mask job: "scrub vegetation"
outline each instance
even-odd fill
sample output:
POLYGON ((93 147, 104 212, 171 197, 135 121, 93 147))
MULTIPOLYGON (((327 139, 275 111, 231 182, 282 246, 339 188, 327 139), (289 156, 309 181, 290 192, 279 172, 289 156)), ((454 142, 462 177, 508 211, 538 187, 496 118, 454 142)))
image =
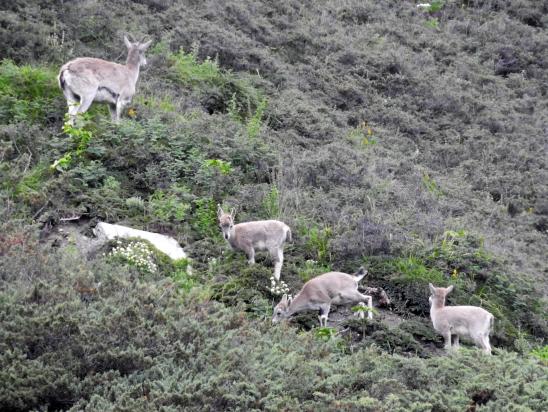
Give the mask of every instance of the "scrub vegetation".
POLYGON ((0 411, 49 410, 189 410, 418 411, 548 411, 547 319, 548 181, 546 158, 548 118, 548 5, 536 0, 434 1, 422 9, 413 1, 264 0, 190 1, 161 0, 69 2, 14 0, 0 11, 0 411), (236 222, 279 218, 292 228, 293 242, 286 244, 281 278, 293 295, 312 277, 331 270, 353 273, 362 264, 370 271, 361 284, 385 289, 392 302, 391 310, 376 308, 373 320, 358 320, 349 308, 334 312, 332 328, 318 328, 317 313, 301 314, 287 324, 271 325, 272 308, 280 298, 270 279, 274 262, 262 252, 250 266, 242 254, 229 250, 217 225, 217 205, 236 210, 236 222), (153 38, 133 101, 119 124, 112 124, 106 106, 95 105, 71 127, 65 124, 66 103, 55 79, 59 66, 77 56, 97 57, 120 62, 125 57, 123 34, 153 38), (447 355, 429 320, 428 282, 439 286, 456 285, 447 304, 483 306, 495 316, 491 358, 468 345, 447 355), (174 263, 148 243, 132 239, 95 248, 84 246, 98 220, 175 236, 190 257, 174 263))

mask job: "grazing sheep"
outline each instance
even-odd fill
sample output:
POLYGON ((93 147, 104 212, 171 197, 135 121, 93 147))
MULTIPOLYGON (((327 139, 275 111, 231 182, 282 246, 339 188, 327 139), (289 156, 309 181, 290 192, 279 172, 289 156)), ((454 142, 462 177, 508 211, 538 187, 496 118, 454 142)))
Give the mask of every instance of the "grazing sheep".
MULTIPOLYGON (((299 293, 292 300, 284 294, 281 300, 274 309, 272 322, 276 323, 283 319, 287 319, 295 313, 307 310, 319 310, 319 316, 320 326, 326 326, 331 305, 337 305, 358 304, 364 306, 366 301, 369 308, 368 314, 368 318, 372 320, 372 296, 361 294, 358 290, 358 282, 368 273, 362 266, 358 271, 352 275, 340 272, 328 272, 312 279, 305 283, 299 293)), ((364 318, 364 312, 359 312, 360 317, 364 318)))

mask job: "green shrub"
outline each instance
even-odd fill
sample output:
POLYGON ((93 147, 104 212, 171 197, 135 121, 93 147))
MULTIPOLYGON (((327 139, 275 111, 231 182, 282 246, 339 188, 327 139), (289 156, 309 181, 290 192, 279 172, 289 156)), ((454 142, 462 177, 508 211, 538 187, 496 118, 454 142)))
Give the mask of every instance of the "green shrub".
POLYGON ((178 53, 170 55, 171 65, 177 80, 185 85, 196 85, 201 83, 222 84, 223 80, 222 74, 217 61, 208 57, 204 61, 200 63, 197 57, 198 51, 195 47, 190 53, 186 53, 182 48, 178 53))
POLYGON ((348 132, 347 137, 348 140, 359 147, 364 147, 377 144, 377 140, 374 136, 373 129, 369 126, 367 122, 362 122, 362 123, 348 132))
POLYGON ((246 125, 246 134, 253 139, 260 131, 262 118, 266 107, 266 100, 262 95, 261 91, 254 87, 248 77, 237 76, 233 72, 221 69, 217 59, 213 60, 208 56, 200 63, 198 58, 199 50, 198 44, 194 42, 192 51, 188 53, 181 49, 177 54, 168 54, 168 59, 170 66, 170 76, 174 82, 194 88, 196 93, 201 94, 206 110, 211 114, 216 112, 229 113, 233 121, 244 122, 248 119, 246 125))
POLYGON ((173 269, 169 275, 174 281, 178 289, 184 293, 188 293, 195 285, 195 280, 192 276, 190 269, 190 259, 184 258, 173 262, 173 269))
POLYGON ((419 258, 410 256, 411 257, 396 259, 393 263, 398 276, 400 276, 404 279, 411 282, 419 282, 424 284, 431 283, 439 285, 446 281, 442 272, 434 268, 427 268, 419 258))
POLYGON ((39 164, 29 171, 17 184, 14 191, 14 194, 23 200, 29 196, 34 196, 40 192, 44 183, 44 181, 48 179, 49 175, 49 171, 47 166, 43 164, 39 164))
POLYGON ((256 138, 260 132, 262 127, 262 120, 265 110, 267 106, 267 101, 263 98, 258 104, 254 114, 249 119, 246 126, 247 134, 250 139, 256 138))
POLYGON ((67 170, 71 167, 73 160, 82 158, 86 151, 93 136, 91 131, 86 129, 73 127, 70 123, 66 122, 63 127, 63 131, 70 137, 72 138, 73 142, 76 146, 75 150, 67 152, 59 159, 54 162, 50 167, 59 171, 67 170))
POLYGON ((205 237, 218 237, 219 231, 217 224, 217 206, 212 198, 201 198, 193 201, 194 209, 191 220, 193 226, 200 236, 205 237))
POLYGON ((114 261, 120 261, 136 268, 143 273, 153 273, 157 271, 157 266, 154 260, 153 254, 146 243, 141 241, 137 241, 124 242, 118 241, 116 246, 110 251, 108 256, 114 261))
POLYGON ((182 222, 186 217, 191 205, 184 202, 185 198, 188 193, 188 189, 173 185, 168 191, 158 190, 153 193, 149 198, 148 205, 149 212, 153 218, 161 222, 182 222))
POLYGON ((332 229, 328 226, 321 228, 313 224, 309 225, 303 221, 298 223, 298 228, 299 234, 305 238, 305 250, 309 256, 318 261, 322 265, 328 265, 331 260, 331 256, 329 248, 329 242, 332 236, 332 229))
POLYGON ((25 121, 32 123, 37 122, 46 123, 51 117, 59 117, 54 111, 59 110, 61 93, 57 84, 55 71, 49 68, 43 67, 19 66, 9 60, 1 60, 0 65, 0 123, 11 123, 25 121))
POLYGON ((431 13, 439 12, 445 5, 445 0, 435 0, 431 2, 429 7, 426 9, 431 13))
POLYGON ((548 366, 548 345, 545 345, 545 346, 533 349, 531 352, 531 354, 539 359, 540 359, 544 366, 548 366))
POLYGON ((274 219, 278 219, 280 216, 280 194, 278 189, 276 185, 272 185, 269 191, 265 195, 262 202, 262 207, 267 218, 274 219))
POLYGON ((435 196, 438 197, 443 196, 444 194, 435 181, 430 177, 428 173, 424 173, 422 179, 423 184, 426 189, 435 196))
POLYGON ((331 271, 330 266, 326 265, 321 265, 316 260, 308 259, 303 262, 298 268, 298 275, 302 282, 304 283, 313 278, 324 273, 331 271))
POLYGON ((222 174, 222 175, 226 175, 230 174, 233 170, 232 166, 231 166, 230 162, 227 162, 220 159, 206 159, 203 165, 206 169, 213 170, 215 170, 222 174))

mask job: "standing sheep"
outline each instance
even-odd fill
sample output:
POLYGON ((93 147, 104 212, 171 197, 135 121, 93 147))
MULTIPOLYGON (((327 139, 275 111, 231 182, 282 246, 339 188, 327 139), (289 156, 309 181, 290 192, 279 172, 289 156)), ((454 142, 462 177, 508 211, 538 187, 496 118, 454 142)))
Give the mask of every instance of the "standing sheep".
POLYGON ((85 57, 72 60, 61 67, 58 79, 59 85, 67 101, 68 106, 69 122, 73 125, 77 114, 86 112, 94 101, 108 104, 111 115, 113 121, 118 122, 125 106, 130 103, 134 95, 140 67, 146 65, 146 58, 144 53, 152 41, 131 43, 125 36, 124 41, 128 50, 127 63, 123 65, 101 59, 85 57))
POLYGON ((229 213, 224 212, 219 204, 218 209, 218 216, 219 224, 225 239, 233 249, 242 251, 246 254, 249 264, 255 263, 255 250, 267 250, 275 263, 274 277, 278 281, 280 280, 281 270, 283 262, 283 245, 286 240, 292 241, 291 230, 285 223, 275 220, 254 221, 236 224, 234 224, 234 210, 229 213))
POLYGON ((440 288, 434 287, 430 282, 429 287, 432 294, 429 299, 431 305, 430 314, 434 329, 443 336, 445 343, 445 349, 448 350, 452 348, 452 336, 455 336, 453 347, 458 348, 459 344, 459 337, 467 337, 473 340, 478 347, 483 349, 485 353, 491 354, 491 347, 489 341, 489 335, 493 327, 494 317, 491 313, 482 308, 474 306, 445 306, 445 301, 447 294, 453 290, 454 286, 452 285, 447 288, 440 288))

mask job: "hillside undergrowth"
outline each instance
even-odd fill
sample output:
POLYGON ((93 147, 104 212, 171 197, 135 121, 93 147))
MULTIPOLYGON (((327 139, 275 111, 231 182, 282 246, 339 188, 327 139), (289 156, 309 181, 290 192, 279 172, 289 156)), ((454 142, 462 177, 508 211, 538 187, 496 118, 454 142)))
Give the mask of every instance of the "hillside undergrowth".
POLYGON ((0 202, 0 410, 336 410, 407 411, 546 410, 546 261, 548 218, 546 163, 541 154, 546 145, 547 7, 538 1, 439 1, 422 10, 413 2, 334 1, 190 2, 160 1, 114 2, 85 1, 59 8, 51 1, 17 0, 0 13, 0 202), (353 273, 361 264, 370 270, 362 285, 384 288, 392 300, 391 310, 379 309, 372 321, 355 319, 350 309, 334 311, 332 328, 318 328, 316 313, 301 314, 288 324, 273 327, 269 319, 281 293, 271 286, 272 260, 260 252, 255 265, 247 265, 244 255, 228 249, 217 224, 217 204, 236 209, 236 221, 279 219, 291 226, 294 240, 286 245, 282 278, 293 294, 310 278, 331 270, 353 273), (61 64, 83 54, 123 62, 123 33, 154 38, 134 99, 119 124, 112 124, 105 106, 96 105, 72 127, 64 125, 66 106, 55 77, 61 64), (494 356, 487 357, 470 348, 442 356, 442 341, 430 325, 427 283, 456 286, 448 303, 482 306, 495 314, 494 356), (99 220, 175 236, 191 259, 174 263, 147 244, 111 243, 94 249, 90 231, 99 220))

